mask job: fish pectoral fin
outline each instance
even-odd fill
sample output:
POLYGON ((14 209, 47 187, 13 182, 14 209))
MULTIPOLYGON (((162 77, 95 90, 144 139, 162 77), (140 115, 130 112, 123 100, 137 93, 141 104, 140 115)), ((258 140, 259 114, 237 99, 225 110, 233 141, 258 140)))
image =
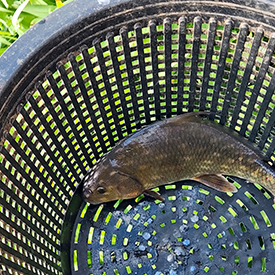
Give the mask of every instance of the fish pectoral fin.
POLYGON ((152 190, 145 190, 143 193, 143 194, 159 200, 163 202, 166 200, 160 195, 161 194, 157 192, 152 190))
POLYGON ((219 174, 205 174, 194 177, 193 179, 200 182, 201 183, 206 185, 219 191, 226 192, 232 192, 234 193, 238 191, 236 187, 226 179, 223 175, 219 174))

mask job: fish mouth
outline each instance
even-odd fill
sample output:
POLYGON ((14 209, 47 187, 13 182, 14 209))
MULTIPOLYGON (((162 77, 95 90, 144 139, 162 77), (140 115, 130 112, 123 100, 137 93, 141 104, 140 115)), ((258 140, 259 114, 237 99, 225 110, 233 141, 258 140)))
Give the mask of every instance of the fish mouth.
POLYGON ((95 205, 105 202, 103 199, 103 201, 99 200, 94 200, 94 198, 92 198, 93 192, 91 190, 87 189, 88 190, 83 190, 82 197, 84 201, 92 205, 95 205))
POLYGON ((89 201, 89 198, 92 193, 91 189, 87 188, 85 189, 83 189, 82 196, 83 200, 87 202, 89 201))

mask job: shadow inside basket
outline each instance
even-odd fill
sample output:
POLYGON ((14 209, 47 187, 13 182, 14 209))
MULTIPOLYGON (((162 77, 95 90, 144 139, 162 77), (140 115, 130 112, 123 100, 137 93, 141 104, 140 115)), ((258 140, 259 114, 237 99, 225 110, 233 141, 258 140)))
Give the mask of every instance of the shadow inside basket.
POLYGON ((76 192, 69 208, 73 205, 75 212, 67 211, 72 215, 67 214, 64 224, 70 224, 73 229, 69 243, 62 243, 63 251, 70 259, 72 274, 183 274, 220 274, 224 272, 228 274, 254 274, 274 272, 275 240, 275 212, 272 198, 267 191, 258 186, 241 179, 230 177, 239 190, 236 194, 222 193, 193 181, 182 181, 172 184, 156 188, 165 199, 164 203, 142 195, 136 199, 105 203, 100 205, 90 205, 81 200, 81 184, 76 192))

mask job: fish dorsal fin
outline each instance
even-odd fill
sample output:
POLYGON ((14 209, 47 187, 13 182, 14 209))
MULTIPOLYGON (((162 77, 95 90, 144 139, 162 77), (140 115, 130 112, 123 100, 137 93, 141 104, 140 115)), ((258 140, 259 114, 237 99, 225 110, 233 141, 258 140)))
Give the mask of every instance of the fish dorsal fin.
POLYGON ((190 112, 180 115, 179 115, 169 119, 167 122, 169 125, 180 126, 183 124, 192 122, 195 123, 201 123, 204 121, 209 120, 209 117, 210 113, 204 112, 190 112))
POLYGON ((169 125, 177 127, 178 126, 184 126, 184 124, 189 123, 197 123, 210 127, 223 133, 229 136, 238 142, 242 143, 242 144, 250 149, 259 156, 259 158, 266 162, 270 161, 270 158, 266 156, 252 143, 248 141, 245 137, 241 136, 236 132, 234 130, 220 124, 209 118, 214 115, 213 113, 201 111, 197 111, 199 112, 191 112, 176 116, 168 120, 164 126, 168 127, 169 125))
POLYGON ((202 183, 210 187, 219 191, 226 192, 233 192, 233 193, 237 192, 237 188, 224 177, 223 175, 219 174, 203 174, 193 178, 193 179, 202 183))

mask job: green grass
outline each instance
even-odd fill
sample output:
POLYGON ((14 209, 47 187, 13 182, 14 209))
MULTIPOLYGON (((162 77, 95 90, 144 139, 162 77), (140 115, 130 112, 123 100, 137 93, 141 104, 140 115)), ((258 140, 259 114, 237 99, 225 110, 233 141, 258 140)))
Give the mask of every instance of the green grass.
POLYGON ((0 55, 20 36, 36 23, 58 8, 73 0, 63 1, 65 0, 21 0, 17 1, 11 0, 0 0, 0 55))

